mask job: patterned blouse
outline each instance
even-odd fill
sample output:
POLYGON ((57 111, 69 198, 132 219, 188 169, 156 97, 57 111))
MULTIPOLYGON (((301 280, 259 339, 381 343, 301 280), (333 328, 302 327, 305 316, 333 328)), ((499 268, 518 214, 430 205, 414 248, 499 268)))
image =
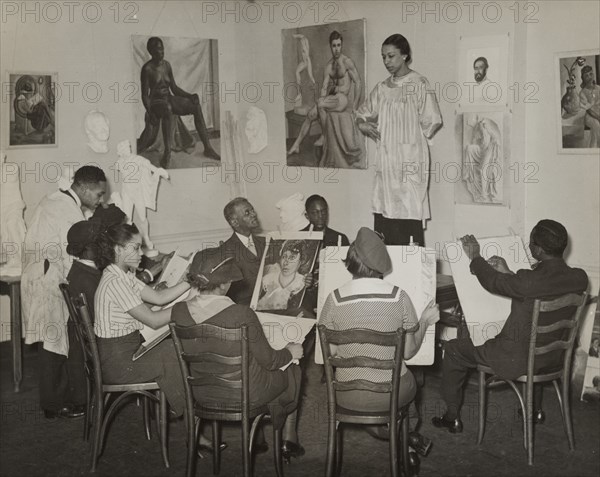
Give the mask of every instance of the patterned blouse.
MULTIPOLYGON (((334 291, 329 295, 320 314, 319 323, 332 330, 346 330, 352 328, 363 328, 386 332, 394 331, 401 327, 407 329, 416 328, 418 320, 413 304, 407 294, 397 287, 377 278, 360 278, 352 280, 334 291)), ((355 343, 347 345, 337 345, 337 356, 343 358, 358 356, 363 356, 381 359, 394 359, 394 347, 355 343)), ((383 382, 391 380, 391 371, 366 368, 341 368, 335 372, 338 381, 347 381, 357 379, 362 379, 374 382, 383 382)), ((405 374, 407 369, 403 362, 401 374, 405 374)))

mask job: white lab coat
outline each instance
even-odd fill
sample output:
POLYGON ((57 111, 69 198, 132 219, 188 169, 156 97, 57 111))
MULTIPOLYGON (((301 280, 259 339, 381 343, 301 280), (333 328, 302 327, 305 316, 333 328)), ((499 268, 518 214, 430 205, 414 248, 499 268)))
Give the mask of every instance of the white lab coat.
POLYGON ((68 311, 58 285, 65 281, 72 264, 73 259, 66 251, 68 231, 73 224, 86 219, 80 207, 72 197, 60 191, 56 191, 43 199, 35 210, 27 231, 23 253, 24 257, 24 266, 21 284, 22 307, 26 345, 42 341, 45 350, 67 356, 69 351, 67 331, 68 311), (49 260, 49 269, 44 273, 44 259, 49 260))

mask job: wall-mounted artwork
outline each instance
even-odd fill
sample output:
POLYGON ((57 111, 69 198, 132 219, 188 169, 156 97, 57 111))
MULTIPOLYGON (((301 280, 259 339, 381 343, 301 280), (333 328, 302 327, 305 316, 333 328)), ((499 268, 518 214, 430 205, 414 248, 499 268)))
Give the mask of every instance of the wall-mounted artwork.
POLYGON ((191 38, 155 37, 133 35, 132 40, 135 84, 139 85, 135 106, 135 121, 137 138, 137 154, 147 158, 156 166, 170 169, 199 167, 220 164, 220 121, 218 80, 218 48, 216 40, 191 38))
POLYGON ((275 233, 267 238, 267 242, 258 275, 261 279, 257 280, 250 307, 259 311, 264 311, 288 313, 300 309, 306 288, 305 283, 305 277, 313 270, 317 257, 322 237, 322 233, 297 232, 291 233, 275 233))
POLYGON ((598 74, 600 70, 600 49, 555 54, 556 96, 558 152, 572 154, 598 154, 600 150, 600 86, 598 82, 598 74))
POLYGON ((367 164, 364 137, 355 125, 353 114, 364 98, 366 77, 365 19, 282 30, 282 45, 286 133, 287 165, 338 168, 352 168, 365 169, 367 164))
POLYGON ((463 113, 461 172, 460 180, 455 182, 455 193, 456 203, 465 204, 503 204, 505 197, 504 185, 507 173, 504 152, 503 112, 480 112, 478 113, 463 113))
POLYGON ((581 344, 585 347, 587 344, 587 348, 583 348, 587 351, 587 361, 584 378, 581 400, 587 400, 600 399, 600 311, 596 311, 591 335, 586 343, 582 336, 581 344))
POLYGON ((458 81, 461 91, 459 102, 461 107, 478 106, 507 106, 508 100, 508 80, 509 76, 508 63, 509 35, 495 35, 471 37, 460 37, 459 41, 458 76, 458 81))
POLYGON ((3 122, 8 125, 9 147, 26 147, 57 146, 56 125, 57 115, 55 90, 57 82, 57 73, 8 73, 9 97, 8 119, 3 122))

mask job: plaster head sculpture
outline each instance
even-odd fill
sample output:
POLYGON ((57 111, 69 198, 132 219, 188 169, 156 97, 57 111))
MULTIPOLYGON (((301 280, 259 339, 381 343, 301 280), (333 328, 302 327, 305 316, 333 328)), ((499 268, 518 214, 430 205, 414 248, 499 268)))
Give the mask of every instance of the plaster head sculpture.
POLYGON ((108 153, 108 141, 110 132, 109 121, 105 114, 97 110, 93 110, 88 113, 84 121, 85 130, 89 140, 88 145, 93 152, 100 153, 108 153))
POLYGON ((26 228, 23 218, 23 212, 25 205, 20 192, 20 176, 17 164, 5 162, 7 157, 5 151, 0 151, 0 167, 2 175, 2 184, 0 188, 0 274, 7 276, 19 276, 22 271, 22 261, 21 248, 25 238, 26 228))
POLYGON ((248 153, 255 154, 263 150, 268 144, 268 133, 267 120, 264 111, 252 105, 248 111, 246 117, 246 126, 245 131, 249 144, 248 153))
POLYGON ((279 227, 281 231, 299 231, 309 225, 309 222, 305 215, 305 211, 304 196, 300 193, 296 193, 291 196, 280 200, 275 206, 280 210, 280 218, 281 224, 279 227))
POLYGON ((58 181, 58 186, 59 190, 66 191, 70 189, 73 183, 75 170, 73 167, 67 166, 62 169, 61 176, 58 181))
POLYGON ((128 139, 121 141, 117 144, 117 153, 119 157, 127 157, 131 155, 132 155, 131 144, 130 142, 128 139))

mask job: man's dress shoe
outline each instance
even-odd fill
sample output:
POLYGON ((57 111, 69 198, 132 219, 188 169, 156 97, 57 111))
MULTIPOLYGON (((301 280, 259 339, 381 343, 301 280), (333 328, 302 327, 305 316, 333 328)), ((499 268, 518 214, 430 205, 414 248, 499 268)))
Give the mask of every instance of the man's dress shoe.
POLYGON ((432 423, 435 427, 440 428, 447 428, 450 433, 460 433, 463 429, 463 425, 462 421, 458 418, 452 420, 448 419, 444 416, 440 417, 432 417, 432 423))
POLYGON ((73 419, 83 417, 85 414, 85 405, 79 405, 75 406, 71 405, 68 405, 58 410, 44 410, 44 415, 46 419, 53 419, 62 418, 73 419))

